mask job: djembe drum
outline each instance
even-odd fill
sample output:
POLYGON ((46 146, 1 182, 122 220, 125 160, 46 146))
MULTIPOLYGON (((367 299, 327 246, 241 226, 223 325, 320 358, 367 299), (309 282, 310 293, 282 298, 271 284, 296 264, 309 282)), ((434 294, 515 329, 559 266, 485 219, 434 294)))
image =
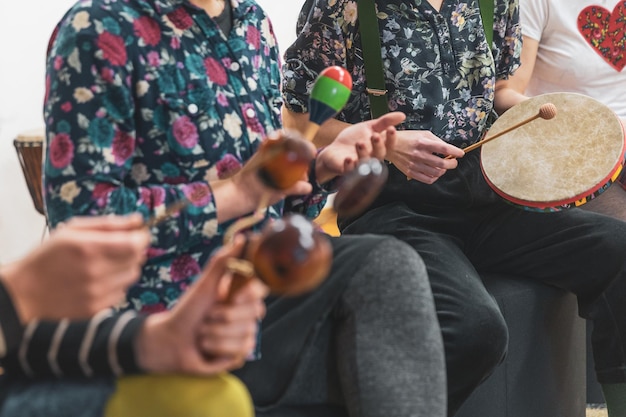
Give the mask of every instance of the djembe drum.
POLYGON ((43 147, 43 141, 45 133, 44 129, 36 129, 19 134, 14 140, 14 145, 16 149, 18 157, 35 209, 45 217, 42 188, 42 169, 43 147))
POLYGON ((551 212, 579 206, 597 197, 616 181, 622 171, 626 147, 624 129, 618 117, 605 105, 587 96, 573 93, 551 93, 534 97, 515 106, 506 112, 495 122, 490 131, 493 135, 531 116, 545 103, 553 103, 559 111, 552 120, 538 120, 526 124, 482 146, 481 165, 485 178, 494 191, 511 203, 528 210, 551 212))

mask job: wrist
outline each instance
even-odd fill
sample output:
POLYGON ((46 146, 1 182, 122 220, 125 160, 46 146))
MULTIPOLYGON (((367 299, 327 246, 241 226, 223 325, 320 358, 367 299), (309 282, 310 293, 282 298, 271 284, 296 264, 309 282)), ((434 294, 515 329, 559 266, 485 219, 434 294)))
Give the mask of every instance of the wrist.
POLYGON ((249 178, 243 178, 237 174, 230 178, 211 185, 213 191, 217 212, 217 219, 220 224, 227 221, 235 219, 250 213, 256 209, 260 199, 259 193, 260 185, 256 188, 249 183, 254 182, 249 178))
POLYGON ((169 329, 166 313, 156 313, 148 316, 144 321, 135 341, 135 356, 137 365, 142 371, 153 373, 164 373, 176 370, 176 358, 175 349, 171 349, 176 343, 172 344, 172 337, 175 333, 169 329))
POLYGON ((309 177, 309 181, 312 185, 313 189, 312 193, 315 194, 320 192, 327 193, 333 193, 337 191, 337 181, 339 177, 336 175, 331 174, 329 175, 324 175, 323 172, 325 168, 323 163, 319 162, 319 158, 317 158, 311 162, 311 164, 308 175, 309 177))

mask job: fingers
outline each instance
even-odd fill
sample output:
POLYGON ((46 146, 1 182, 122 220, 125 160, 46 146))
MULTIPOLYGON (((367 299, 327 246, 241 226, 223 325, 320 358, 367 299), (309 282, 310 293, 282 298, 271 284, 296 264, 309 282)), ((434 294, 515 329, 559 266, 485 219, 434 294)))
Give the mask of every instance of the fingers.
MULTIPOLYGON (((387 151, 387 141, 382 138, 381 134, 377 133, 374 133, 371 138, 372 151, 370 156, 381 160, 385 158, 387 151)), ((391 129, 395 130, 392 126, 391 129)))
MULTIPOLYGON (((263 301, 269 293, 269 288, 259 279, 250 279, 235 295, 231 300, 232 305, 233 304, 260 303, 263 307, 264 305, 263 301)), ((257 318, 261 318, 261 316, 257 316, 257 318)))
POLYGON ((86 216, 79 216, 71 218, 71 219, 59 226, 61 227, 79 230, 101 230, 99 231, 131 230, 139 228, 143 225, 143 218, 141 214, 137 213, 133 213, 125 216, 118 215, 86 216))
POLYGON ((284 191, 285 196, 286 195, 306 195, 310 194, 313 190, 312 191, 312 186, 308 181, 299 181, 291 187, 284 191))
POLYGON ((210 322, 201 324, 198 334, 198 341, 201 351, 206 354, 210 354, 214 356, 233 356, 244 357, 249 355, 255 347, 258 327, 257 323, 247 322, 236 323, 227 326, 210 322))
POLYGON ((404 121, 406 117, 405 113, 399 112, 391 112, 371 121, 371 128, 376 132, 382 132, 389 127, 398 125, 404 121))

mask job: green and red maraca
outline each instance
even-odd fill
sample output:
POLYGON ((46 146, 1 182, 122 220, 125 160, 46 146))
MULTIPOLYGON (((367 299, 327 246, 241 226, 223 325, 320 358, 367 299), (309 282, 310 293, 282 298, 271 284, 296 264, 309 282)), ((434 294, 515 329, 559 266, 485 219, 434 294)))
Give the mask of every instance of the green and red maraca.
POLYGON ((352 88, 352 78, 349 72, 345 68, 338 66, 332 66, 321 71, 314 84, 309 100, 309 124, 304 133, 305 138, 312 140, 316 133, 322 123, 336 115, 346 104, 350 96, 352 88))

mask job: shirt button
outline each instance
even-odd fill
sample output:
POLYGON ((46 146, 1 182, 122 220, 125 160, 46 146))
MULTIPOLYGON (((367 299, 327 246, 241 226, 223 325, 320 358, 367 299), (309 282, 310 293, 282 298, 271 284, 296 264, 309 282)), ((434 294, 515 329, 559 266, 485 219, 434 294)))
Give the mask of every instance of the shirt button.
POLYGON ((191 103, 190 105, 189 103, 187 110, 188 108, 189 113, 193 115, 198 113, 199 109, 199 108, 195 103, 191 103))
POLYGON ((246 111, 246 115, 248 118, 252 118, 255 117, 256 113, 254 109, 250 108, 249 107, 246 111))
POLYGON ((232 62, 230 66, 230 69, 233 71, 238 71, 240 68, 240 66, 238 62, 232 62))

